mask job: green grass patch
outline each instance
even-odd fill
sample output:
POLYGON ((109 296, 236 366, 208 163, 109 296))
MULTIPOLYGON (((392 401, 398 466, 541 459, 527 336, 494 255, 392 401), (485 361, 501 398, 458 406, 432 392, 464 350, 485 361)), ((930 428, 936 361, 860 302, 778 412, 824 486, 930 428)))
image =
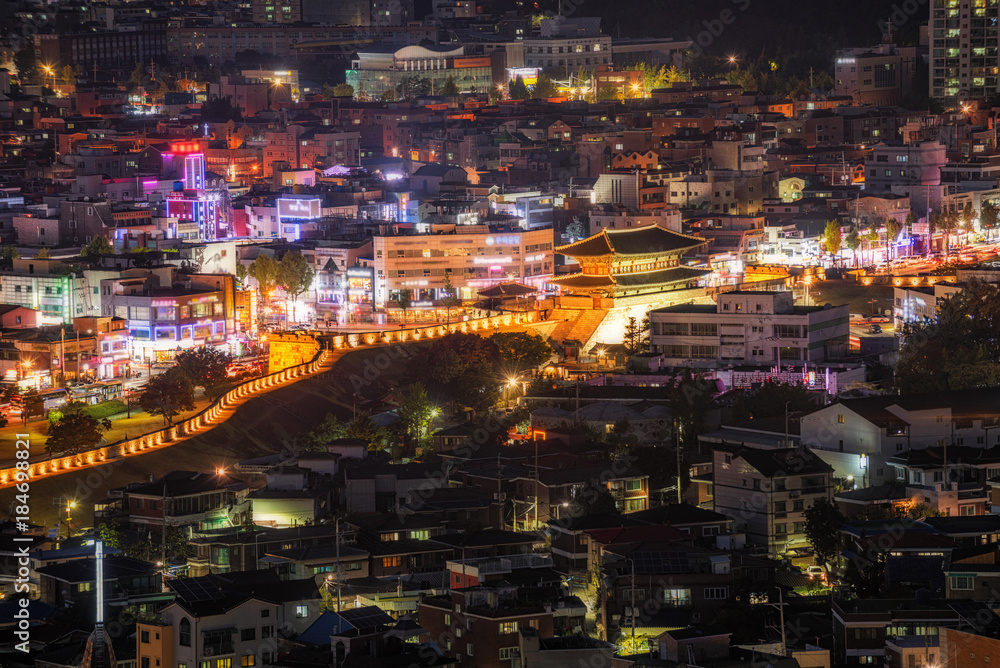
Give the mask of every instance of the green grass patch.
POLYGON ((96 419, 104 419, 127 411, 127 407, 124 402, 117 400, 112 400, 85 407, 80 411, 96 419))

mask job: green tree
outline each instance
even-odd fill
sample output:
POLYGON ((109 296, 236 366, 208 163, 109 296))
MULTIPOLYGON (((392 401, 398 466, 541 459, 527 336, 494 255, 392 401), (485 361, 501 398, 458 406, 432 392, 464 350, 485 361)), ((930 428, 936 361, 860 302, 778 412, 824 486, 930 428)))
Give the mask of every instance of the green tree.
POLYGON ((99 538, 103 543, 105 547, 114 548, 120 548, 123 542, 123 534, 116 520, 109 523, 101 523, 97 528, 99 538))
POLYGON ((946 262, 950 252, 951 242, 950 240, 953 233, 954 234, 958 226, 959 216, 958 211, 950 210, 943 213, 939 219, 940 225, 940 229, 945 235, 945 254, 946 262))
POLYGON ((35 254, 35 259, 51 259, 51 253, 48 247, 43 247, 35 254))
POLYGON ((611 84, 606 84, 597 91, 597 101, 612 101, 621 99, 621 89, 611 84))
POLYGON ((446 273, 442 289, 443 297, 441 300, 442 305, 445 306, 447 317, 446 324, 450 324, 451 311, 462 304, 461 298, 457 296, 457 291, 451 282, 451 273, 446 273))
POLYGON ((328 413, 323 421, 314 429, 307 434, 305 438, 306 447, 310 450, 325 450, 330 443, 336 440, 347 437, 347 426, 332 413, 328 413))
POLYGON ((487 339, 497 347, 501 372, 506 376, 517 376, 527 369, 538 367, 550 359, 553 353, 552 349, 542 337, 536 334, 527 332, 497 332, 487 339))
POLYGON ((162 374, 151 379, 139 400, 139 404, 142 409, 151 415, 161 415, 165 426, 172 425, 175 416, 186 410, 194 409, 193 390, 191 382, 182 371, 175 367, 162 374))
POLYGON ((896 368, 896 386, 902 393, 933 392, 1000 386, 1000 339, 995 335, 1000 329, 1000 288, 996 285, 973 280, 960 292, 940 301, 938 305, 937 322, 907 322, 902 329, 903 343, 896 368))
POLYGON ((455 96, 460 94, 459 88, 453 77, 449 76, 442 85, 439 93, 444 96, 455 96))
POLYGON ((624 351, 630 356, 638 354, 648 349, 648 336, 644 334, 641 323, 634 317, 629 317, 625 329, 623 340, 624 351))
POLYGON ((93 237, 92 240, 82 247, 81 252, 81 256, 87 258, 95 259, 110 255, 114 253, 114 249, 107 237, 98 235, 93 237))
POLYGON ((980 227, 987 230, 991 230, 997 226, 999 211, 997 206, 990 200, 986 200, 981 203, 980 214, 980 227))
POLYGON ((825 229, 825 243, 827 252, 835 257, 837 256, 841 248, 843 238, 840 223, 836 220, 829 220, 825 229))
POLYGON ((886 583, 885 576, 885 569, 886 557, 885 553, 872 550, 864 556, 848 560, 843 576, 843 582, 858 598, 870 598, 878 596, 884 588, 886 583))
POLYGON ((355 93, 354 89, 352 85, 344 83, 334 86, 333 91, 333 97, 346 97, 353 98, 355 93))
POLYGON ((46 452, 52 455, 73 454, 91 449, 99 445, 104 437, 104 433, 112 427, 109 418, 97 419, 81 412, 72 412, 63 415, 62 419, 50 425, 46 442, 46 452))
POLYGON ((239 263, 236 267, 235 277, 238 289, 245 289, 248 276, 248 271, 246 265, 239 263))
POLYGON ((360 413, 355 417, 346 425, 345 436, 348 438, 357 439, 365 442, 370 450, 379 450, 383 449, 386 443, 388 436, 387 430, 378 426, 372 418, 366 413, 360 413))
POLYGON ((856 268, 858 265, 858 252, 861 242, 860 236, 857 230, 852 228, 846 236, 844 242, 847 248, 852 251, 853 263, 856 268))
POLYGON ((535 99, 546 99, 556 96, 557 92, 555 84, 548 76, 541 74, 538 77, 535 85, 531 93, 531 97, 535 99))
POLYGON ((286 295, 292 299, 292 313, 294 317, 294 304, 298 296, 310 288, 314 279, 315 272, 308 262, 300 252, 285 253, 281 260, 278 269, 278 283, 284 288, 286 295))
POLYGON ((463 405, 479 410, 488 408, 496 403, 501 393, 500 370, 497 366, 499 352, 495 343, 476 334, 453 333, 435 340, 424 356, 414 362, 413 370, 415 375, 432 378, 443 385, 449 390, 454 401, 461 401, 463 405))
POLYGON ((262 253, 249 265, 247 272, 249 276, 257 281, 258 287, 258 293, 263 303, 266 304, 270 301, 271 294, 279 282, 280 276, 280 266, 278 261, 268 254, 262 253))
POLYGON ((397 301, 399 307, 403 312, 403 318, 405 321, 406 311, 412 306, 412 291, 407 288, 399 291, 399 295, 397 301))
POLYGON ((404 445, 410 450, 417 446, 424 448, 429 444, 429 427, 431 419, 436 415, 437 411, 430 401, 425 386, 420 383, 413 383, 401 394, 397 411, 404 441, 404 445))
POLYGON ((82 74, 82 68, 78 65, 75 66, 67 64, 60 71, 60 77, 63 82, 67 84, 74 84, 79 76, 82 74))
POLYGON ((839 542, 840 530, 846 519, 834 503, 825 498, 818 498, 805 512, 805 532, 808 542, 812 547, 817 561, 829 573, 829 563, 834 560, 839 553, 839 542))
POLYGON ((508 89, 509 98, 513 100, 521 100, 528 99, 529 95, 528 89, 524 82, 522 77, 518 76, 514 81, 509 84, 508 89))
POLYGON ((232 356, 209 346, 203 346, 182 351, 176 355, 176 366, 194 385, 203 387, 208 390, 228 381, 228 368, 232 360, 232 356))
POLYGON ((886 221, 886 241, 888 249, 887 258, 889 253, 891 253, 895 247, 896 241, 903 229, 904 224, 895 217, 889 217, 886 221))

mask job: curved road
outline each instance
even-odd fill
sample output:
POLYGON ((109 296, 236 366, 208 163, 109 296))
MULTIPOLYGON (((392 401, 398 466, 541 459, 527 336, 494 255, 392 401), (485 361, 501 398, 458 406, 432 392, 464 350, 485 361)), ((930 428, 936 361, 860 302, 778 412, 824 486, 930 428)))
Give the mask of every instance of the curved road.
MULTIPOLYGON (((72 498, 77 504, 72 520, 73 529, 93 525, 93 504, 107 498, 108 490, 159 476, 172 470, 208 471, 231 465, 240 460, 276 452, 294 445, 297 437, 315 427, 331 412, 347 420, 351 415, 354 390, 351 378, 364 375, 366 361, 379 354, 382 348, 366 348, 342 352, 332 351, 328 369, 294 383, 278 387, 250 399, 238 407, 229 419, 186 440, 136 456, 123 458, 103 465, 33 480, 30 491, 31 523, 53 527, 60 517, 65 520, 65 501, 72 498)), ((6 518, 15 493, 14 488, 0 489, 0 517, 6 518)), ((379 372, 388 381, 404 369, 391 367, 379 372)))

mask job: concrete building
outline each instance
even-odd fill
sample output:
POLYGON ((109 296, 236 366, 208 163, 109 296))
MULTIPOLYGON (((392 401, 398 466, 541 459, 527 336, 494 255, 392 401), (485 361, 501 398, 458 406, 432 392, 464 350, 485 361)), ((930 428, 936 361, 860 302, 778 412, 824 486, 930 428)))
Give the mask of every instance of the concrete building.
POLYGON ((1000 8, 995 4, 971 0, 951 0, 937 3, 930 7, 929 33, 931 40, 929 70, 929 93, 932 98, 954 102, 960 102, 971 99, 986 99, 998 91, 997 68, 1000 64, 996 45, 1000 8))
POLYGON ((471 56, 466 54, 465 46, 439 45, 414 45, 401 47, 393 45, 375 45, 357 51, 357 56, 346 76, 347 83, 353 86, 356 95, 363 98, 376 98, 389 91, 396 91, 398 86, 405 92, 420 79, 427 79, 430 83, 429 95, 440 94, 441 87, 450 79, 456 84, 461 92, 487 92, 494 84, 492 56, 471 56))
POLYGON ((652 352, 660 355, 664 366, 685 366, 714 367, 732 364, 748 364, 772 366, 801 361, 820 362, 846 348, 849 332, 848 305, 827 308, 822 306, 794 306, 792 292, 751 292, 735 291, 720 294, 716 305, 684 304, 650 311, 650 343, 652 352))
POLYGON ((519 228, 491 228, 484 225, 432 226, 428 234, 404 234, 375 236, 373 240, 376 306, 384 306, 387 301, 395 301, 401 289, 410 289, 414 306, 419 307, 420 303, 441 299, 446 277, 450 278, 458 296, 463 300, 476 298, 478 290, 511 280, 537 287, 547 284, 553 275, 553 229, 523 230, 519 228))
POLYGON ((790 548, 807 546, 808 542, 805 533, 805 510, 821 499, 833 501, 832 467, 806 448, 789 448, 766 450, 739 446, 732 448, 719 445, 713 452, 714 510, 734 519, 735 530, 746 532, 748 542, 765 548, 771 556, 780 555, 790 548))
POLYGON ((936 208, 939 203, 942 167, 947 163, 945 145, 937 141, 929 141, 906 144, 893 142, 876 144, 865 162, 865 190, 875 193, 889 192, 910 197, 912 209, 923 212, 929 207, 936 208))

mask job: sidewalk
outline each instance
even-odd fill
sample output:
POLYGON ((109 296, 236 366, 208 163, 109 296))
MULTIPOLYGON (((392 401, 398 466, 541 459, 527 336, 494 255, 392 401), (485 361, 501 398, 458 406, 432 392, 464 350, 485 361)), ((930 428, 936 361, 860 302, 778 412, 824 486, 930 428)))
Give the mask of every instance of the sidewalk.
MULTIPOLYGON (((29 433, 32 459, 44 455, 48 423, 47 419, 37 419, 29 420, 26 426, 22 424, 19 418, 15 418, 5 427, 0 428, 0 467, 10 466, 15 456, 17 434, 29 433)), ((162 417, 149 415, 137 407, 132 409, 132 417, 126 417, 128 413, 121 413, 111 417, 112 427, 105 435, 106 443, 112 443, 159 429, 164 426, 162 417)), ((195 399, 193 410, 183 412, 174 418, 175 423, 199 412, 212 402, 203 396, 195 399)))

